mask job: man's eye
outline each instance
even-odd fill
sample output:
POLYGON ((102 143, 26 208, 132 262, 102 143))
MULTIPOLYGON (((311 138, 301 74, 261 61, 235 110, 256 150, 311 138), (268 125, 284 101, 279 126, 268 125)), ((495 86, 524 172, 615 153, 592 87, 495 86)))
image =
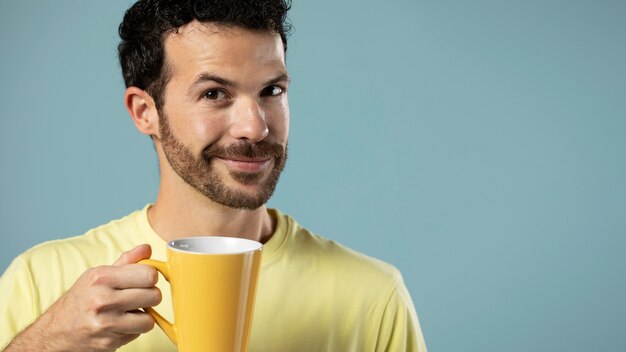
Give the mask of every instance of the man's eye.
POLYGON ((212 89, 204 93, 203 97, 206 99, 213 100, 221 100, 226 99, 229 97, 228 96, 224 91, 216 89, 212 89))
POLYGON ((261 96, 277 96, 283 93, 284 91, 282 87, 278 86, 268 86, 261 92, 261 96))

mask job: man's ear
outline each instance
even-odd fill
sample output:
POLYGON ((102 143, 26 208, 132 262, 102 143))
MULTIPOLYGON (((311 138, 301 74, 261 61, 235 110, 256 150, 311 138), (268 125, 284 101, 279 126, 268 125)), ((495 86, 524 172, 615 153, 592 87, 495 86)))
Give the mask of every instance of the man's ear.
POLYGON ((130 87, 126 89, 124 102, 129 114, 137 128, 142 133, 151 136, 158 136, 159 127, 158 126, 158 112, 153 98, 145 91, 136 87, 130 87))

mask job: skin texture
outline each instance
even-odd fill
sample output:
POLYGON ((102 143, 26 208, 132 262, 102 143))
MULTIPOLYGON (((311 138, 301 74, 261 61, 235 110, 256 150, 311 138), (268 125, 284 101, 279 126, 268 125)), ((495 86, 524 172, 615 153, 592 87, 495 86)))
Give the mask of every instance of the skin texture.
MULTIPOLYGON (((278 154, 286 155, 289 124, 289 111, 287 99, 288 78, 284 57, 284 48, 278 34, 217 25, 208 23, 191 22, 165 37, 166 62, 171 70, 171 77, 165 89, 163 111, 157 109, 151 96, 137 87, 127 88, 125 102, 130 115, 139 131, 153 138, 160 166, 160 185, 156 203, 147 211, 152 228, 166 241, 187 236, 208 235, 234 236, 266 242, 274 231, 275 223, 264 206, 270 181, 283 168, 278 154), (237 201, 246 202, 251 199, 262 199, 260 206, 234 207, 222 204, 229 200, 211 198, 201 187, 209 181, 218 185, 237 201), (245 156, 241 145, 252 145, 253 156, 245 156)), ((156 287, 157 273, 152 267, 134 263, 150 257, 151 247, 143 245, 126 252, 114 264, 90 269, 81 276, 70 289, 35 322, 21 333, 6 347, 5 352, 26 351, 113 351, 153 328, 153 318, 137 309, 158 305, 162 296, 156 287)))

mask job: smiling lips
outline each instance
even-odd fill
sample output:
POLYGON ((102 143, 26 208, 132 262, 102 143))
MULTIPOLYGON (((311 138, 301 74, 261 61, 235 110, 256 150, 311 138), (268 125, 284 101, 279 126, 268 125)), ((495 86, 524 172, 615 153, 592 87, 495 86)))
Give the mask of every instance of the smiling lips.
POLYGON ((225 163, 228 169, 234 171, 252 173, 260 172, 267 168, 270 163, 272 159, 268 157, 262 158, 249 158, 239 156, 230 158, 215 157, 225 163))

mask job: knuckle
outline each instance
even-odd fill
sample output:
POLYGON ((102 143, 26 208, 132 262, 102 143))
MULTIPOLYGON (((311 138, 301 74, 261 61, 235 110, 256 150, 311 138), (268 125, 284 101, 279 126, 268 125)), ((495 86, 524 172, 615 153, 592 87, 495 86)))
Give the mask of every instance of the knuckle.
POLYGON ((119 258, 121 259, 124 259, 130 255, 132 251, 132 249, 129 249, 124 251, 120 254, 119 258))
POLYGON ((88 309, 96 315, 110 309, 112 305, 111 301, 99 295, 98 295, 91 297, 88 305, 88 309))
POLYGON ((152 286, 156 285, 156 284, 158 281, 158 271, 155 269, 151 267, 147 267, 148 270, 147 275, 149 284, 152 286))
POLYGON ((150 331, 154 328, 155 324, 155 320, 150 315, 146 314, 145 315, 145 319, 142 319, 138 324, 138 329, 143 333, 149 332, 150 331))
POLYGON ((100 351, 109 351, 113 350, 117 348, 119 344, 114 338, 110 337, 100 337, 93 342, 93 346, 95 350, 100 351))
POLYGON ((103 332, 106 332, 110 330, 113 326, 111 321, 107 319, 105 319, 101 316, 94 316, 90 321, 90 325, 89 325, 91 333, 96 336, 101 336, 103 332))
POLYGON ((162 300, 162 292, 156 287, 152 289, 153 295, 153 300, 154 306, 158 305, 162 300))
POLYGON ((97 268, 90 268, 85 271, 84 271, 82 275, 80 276, 78 281, 82 282, 84 284, 91 284, 95 275, 97 275, 97 268))
POLYGON ((110 283, 111 279, 108 267, 102 267, 98 267, 89 269, 87 273, 88 279, 91 285, 106 285, 110 283))

